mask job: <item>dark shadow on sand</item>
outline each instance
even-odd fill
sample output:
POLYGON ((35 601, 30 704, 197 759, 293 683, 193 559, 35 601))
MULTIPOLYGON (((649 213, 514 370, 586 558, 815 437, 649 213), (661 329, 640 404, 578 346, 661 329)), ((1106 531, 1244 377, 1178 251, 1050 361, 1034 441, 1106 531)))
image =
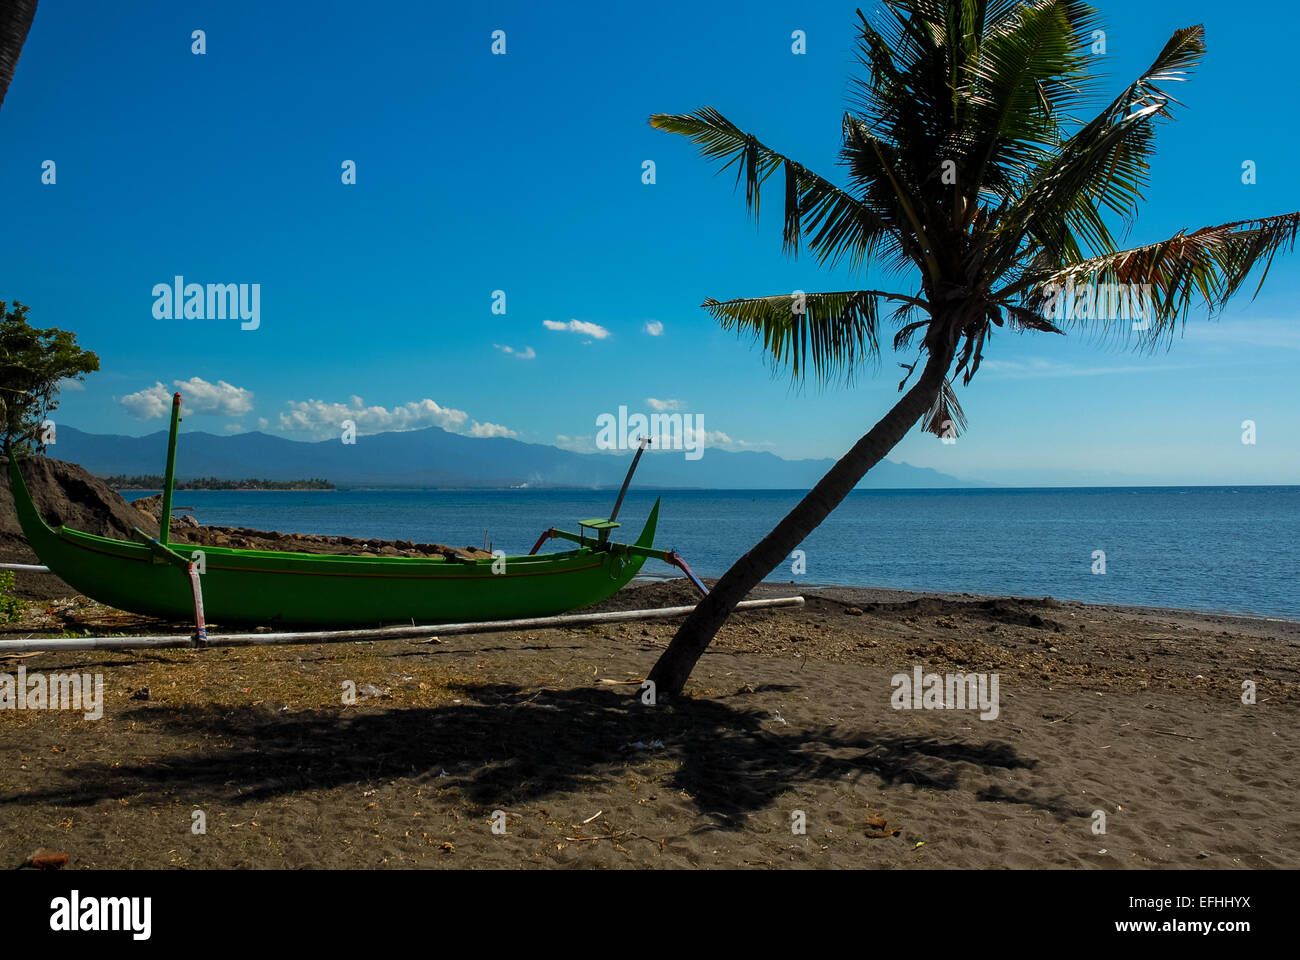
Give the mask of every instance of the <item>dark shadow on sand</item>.
MULTIPOLYGON (((300 791, 404 779, 453 788, 484 809, 535 800, 590 786, 594 777, 613 782, 633 771, 668 777, 673 788, 687 793, 702 812, 724 829, 740 829, 747 814, 770 806, 779 795, 803 783, 875 777, 886 783, 943 791, 956 789, 963 769, 1029 769, 1035 765, 1005 744, 957 742, 773 725, 769 714, 708 700, 684 700, 672 705, 646 706, 629 689, 526 689, 506 684, 464 687, 465 703, 431 708, 381 709, 383 705, 283 713, 268 707, 182 708, 143 704, 123 718, 176 740, 176 749, 149 762, 85 763, 58 772, 69 779, 67 787, 0 796, 0 806, 48 804, 87 806, 111 799, 142 794, 146 803, 182 791, 233 804, 268 801, 300 791), (182 746, 206 735, 228 743, 199 753, 182 746)), ((1056 813, 1050 800, 1042 808, 1056 813)))

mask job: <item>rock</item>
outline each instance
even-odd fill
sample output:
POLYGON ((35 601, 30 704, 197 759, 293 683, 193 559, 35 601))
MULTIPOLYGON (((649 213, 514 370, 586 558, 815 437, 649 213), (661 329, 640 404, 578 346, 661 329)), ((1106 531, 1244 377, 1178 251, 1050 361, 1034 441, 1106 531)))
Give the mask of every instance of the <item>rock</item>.
POLYGON ((49 870, 58 869, 66 865, 70 860, 69 854, 42 848, 34 852, 19 868, 26 867, 49 870))

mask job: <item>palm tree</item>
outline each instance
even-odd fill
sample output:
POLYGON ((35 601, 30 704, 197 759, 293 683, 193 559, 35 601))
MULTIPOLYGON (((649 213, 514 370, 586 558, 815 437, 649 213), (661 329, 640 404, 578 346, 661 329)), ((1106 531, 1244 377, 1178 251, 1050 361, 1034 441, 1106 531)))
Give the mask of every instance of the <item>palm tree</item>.
MULTIPOLYGON (((898 401, 831 469, 771 532, 736 562, 684 622, 649 676, 660 696, 680 693, 692 669, 738 601, 783 561, 920 419, 929 432, 950 437, 964 424, 950 381, 974 376, 994 328, 1062 333, 1056 322, 1063 289, 1127 290, 1109 284, 1150 285, 1146 320, 1132 326, 1142 347, 1170 341, 1195 301, 1216 315, 1259 263, 1266 269, 1280 247, 1294 248, 1300 213, 1209 226, 1138 247, 1119 249, 1106 222, 1109 216, 1132 222, 1146 187, 1158 119, 1171 117, 1177 102, 1166 90, 1198 64, 1205 50, 1202 26, 1177 29, 1147 70, 1087 121, 1073 117, 1095 97, 1091 47, 1103 25, 1097 10, 1076 0, 886 0, 871 21, 859 11, 858 61, 864 73, 852 81, 852 102, 842 121, 841 153, 848 186, 838 186, 745 133, 710 106, 685 115, 653 115, 651 126, 691 138, 704 158, 737 169, 750 213, 758 217, 761 190, 774 173, 784 172, 784 251, 794 257, 802 244, 825 266, 844 264, 859 272, 878 264, 911 278, 903 292, 873 289, 805 295, 803 307, 789 294, 703 303, 724 328, 755 338, 775 365, 823 383, 841 379, 879 353, 883 310, 898 327, 892 346, 900 351, 917 339, 919 354, 898 390, 921 365, 919 376, 898 401)), ((1099 324, 1066 311, 1063 326, 1099 324)))
POLYGON ((2 106, 4 98, 11 81, 24 44, 36 12, 37 0, 8 0, 0 12, 0 106, 2 106))

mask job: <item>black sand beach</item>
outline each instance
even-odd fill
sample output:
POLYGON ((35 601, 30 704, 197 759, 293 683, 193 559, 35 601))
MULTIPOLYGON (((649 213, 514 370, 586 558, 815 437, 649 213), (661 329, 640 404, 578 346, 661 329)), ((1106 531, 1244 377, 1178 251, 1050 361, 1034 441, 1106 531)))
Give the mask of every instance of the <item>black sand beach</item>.
MULTIPOLYGON (((71 867, 821 867, 1251 868, 1300 866, 1300 802, 1296 799, 1300 624, 1189 613, 1002 598, 924 596, 839 588, 807 591, 805 607, 739 614, 726 626, 678 703, 644 706, 638 686, 673 633, 673 622, 454 636, 436 642, 390 641, 292 647, 44 654, 0 660, 0 672, 85 672, 105 678, 103 718, 37 710, 0 712, 0 861, 17 865, 40 846, 69 853, 71 867), (922 672, 999 674, 999 715, 983 721, 975 710, 894 709, 892 677, 922 672), (1255 683, 1255 703, 1242 703, 1246 680, 1255 683), (341 702, 350 684, 360 691, 354 705, 341 702), (207 832, 193 831, 200 810, 207 832)), ((83 600, 53 602, 3 634, 153 630, 154 626, 83 600)), ((646 607, 691 602, 685 581, 633 584, 606 607, 646 607)), ((766 584, 759 594, 786 595, 796 588, 766 584)))

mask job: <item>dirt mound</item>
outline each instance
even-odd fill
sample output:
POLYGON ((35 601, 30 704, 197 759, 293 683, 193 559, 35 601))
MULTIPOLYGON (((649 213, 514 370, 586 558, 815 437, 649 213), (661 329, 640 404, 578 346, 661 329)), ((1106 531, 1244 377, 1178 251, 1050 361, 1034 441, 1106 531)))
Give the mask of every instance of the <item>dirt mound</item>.
MULTIPOLYGON (((22 460, 23 475, 37 509, 51 526, 65 525, 90 533, 120 539, 131 539, 133 528, 137 526, 154 537, 158 532, 157 520, 137 510, 103 482, 78 465, 48 458, 35 457, 22 460)), ((0 470, 4 476, 0 483, 0 562, 39 564, 39 560, 27 544, 18 521, 7 478, 8 460, 0 455, 0 470)), ((74 590, 50 574, 17 572, 15 586, 18 596, 40 599, 73 595, 74 590)))
MULTIPOLYGON (((157 521, 150 515, 141 513, 102 481, 79 465, 42 457, 22 459, 21 469, 33 501, 41 514, 51 526, 65 525, 93 534, 120 539, 132 539, 132 529, 137 526, 154 537, 158 532, 157 521)), ((0 533, 22 536, 7 479, 8 460, 0 456, 0 466, 5 472, 5 482, 0 483, 0 533)))

